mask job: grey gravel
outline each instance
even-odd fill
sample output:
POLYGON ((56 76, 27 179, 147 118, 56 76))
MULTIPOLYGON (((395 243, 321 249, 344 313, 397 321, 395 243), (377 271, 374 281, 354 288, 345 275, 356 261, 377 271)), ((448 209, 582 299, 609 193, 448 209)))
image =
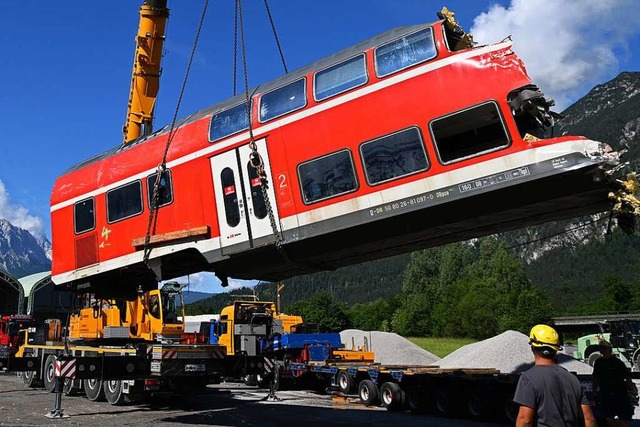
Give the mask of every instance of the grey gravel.
POLYGON ((365 331, 354 329, 348 329, 340 333, 341 339, 347 349, 356 348, 364 348, 365 342, 369 343, 368 348, 375 353, 375 362, 386 365, 424 366, 437 365, 440 358, 399 335, 394 333, 378 331, 365 331))
MULTIPOLYGON (((533 366, 534 360, 529 344, 529 337, 517 331, 510 330, 488 339, 467 345, 462 347, 440 360, 439 365, 444 368, 493 368, 505 373, 518 373, 526 370, 533 366)), ((570 356, 559 353, 558 358, 559 364, 569 371, 579 374, 592 374, 592 367, 570 356)))

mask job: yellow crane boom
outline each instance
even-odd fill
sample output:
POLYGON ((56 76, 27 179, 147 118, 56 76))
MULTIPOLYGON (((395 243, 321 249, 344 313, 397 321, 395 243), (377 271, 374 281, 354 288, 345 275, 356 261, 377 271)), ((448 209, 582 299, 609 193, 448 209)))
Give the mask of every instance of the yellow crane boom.
POLYGON ((166 23, 169 16, 169 10, 167 6, 167 0, 144 0, 139 12, 140 18, 138 32, 136 38, 136 46, 126 120, 123 130, 124 136, 124 145, 139 137, 152 132, 155 102, 159 89, 159 81, 162 70, 161 63, 166 23))

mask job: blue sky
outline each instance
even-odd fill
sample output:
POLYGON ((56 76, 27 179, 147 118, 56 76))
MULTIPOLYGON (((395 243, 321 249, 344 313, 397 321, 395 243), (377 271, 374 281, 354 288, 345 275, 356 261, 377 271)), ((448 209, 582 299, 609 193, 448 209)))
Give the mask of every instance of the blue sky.
MULTIPOLYGON (((0 44, 2 51, 0 70, 0 154, 0 215, 31 232, 49 234, 49 195, 55 178, 70 166, 119 144, 126 111, 140 0, 97 2, 69 0, 62 2, 22 2, 6 0, 0 18, 0 44)), ((531 76, 547 94, 556 99, 561 110, 585 94, 593 86, 611 79, 622 71, 640 71, 640 3, 636 0, 500 0, 452 0, 442 3, 419 0, 331 0, 317 1, 271 0, 269 4, 277 26, 289 69, 293 70, 393 27, 436 21, 435 12, 445 5, 454 11, 463 28, 470 30, 480 44, 496 42, 512 34, 515 49, 523 59, 531 76)), ((184 116, 229 97, 232 93, 233 0, 211 0, 179 116, 184 116)), ((160 93, 156 111, 156 127, 171 122, 202 8, 205 0, 169 1, 171 14, 168 25, 160 93)), ((283 74, 282 67, 262 0, 244 0, 248 69, 250 86, 265 82, 283 74)), ((200 289, 219 290, 208 279, 201 282, 200 289)))

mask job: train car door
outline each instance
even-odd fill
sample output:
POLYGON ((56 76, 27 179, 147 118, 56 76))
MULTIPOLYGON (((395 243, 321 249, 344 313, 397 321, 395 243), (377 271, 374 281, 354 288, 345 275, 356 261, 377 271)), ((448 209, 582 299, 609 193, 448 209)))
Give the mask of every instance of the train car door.
MULTIPOLYGON (((272 243, 275 241, 266 202, 263 196, 260 180, 255 170, 249 162, 250 148, 246 145, 211 158, 215 194, 221 237, 221 248, 223 254, 230 254, 272 243)), ((262 157, 269 182, 268 196, 276 224, 280 224, 275 199, 274 188, 265 139, 256 141, 258 152, 262 157)))

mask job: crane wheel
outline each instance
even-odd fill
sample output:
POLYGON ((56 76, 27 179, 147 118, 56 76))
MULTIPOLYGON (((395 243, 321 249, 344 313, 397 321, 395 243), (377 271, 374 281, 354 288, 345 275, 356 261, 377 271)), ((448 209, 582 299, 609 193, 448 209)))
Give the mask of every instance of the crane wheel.
POLYGON ((365 406, 373 406, 379 404, 379 392, 378 388, 374 382, 368 379, 360 381, 358 388, 358 394, 361 401, 365 406))
POLYGON ((126 397, 123 391, 122 382, 119 380, 109 380, 103 382, 104 395, 108 403, 112 405, 117 406, 123 405, 126 401, 126 397))
POLYGON ((23 382, 26 386, 30 388, 35 388, 40 387, 44 384, 43 383, 39 376, 38 372, 34 371, 27 371, 22 373, 22 378, 23 382))
POLYGON ((105 401, 105 395, 103 387, 103 381, 96 379, 85 379, 83 382, 83 386, 85 393, 86 397, 91 401, 105 401))
POLYGON ((55 363, 56 359, 54 355, 48 355, 45 361, 43 373, 43 377, 44 386, 45 390, 49 392, 53 392, 55 387, 55 363))

